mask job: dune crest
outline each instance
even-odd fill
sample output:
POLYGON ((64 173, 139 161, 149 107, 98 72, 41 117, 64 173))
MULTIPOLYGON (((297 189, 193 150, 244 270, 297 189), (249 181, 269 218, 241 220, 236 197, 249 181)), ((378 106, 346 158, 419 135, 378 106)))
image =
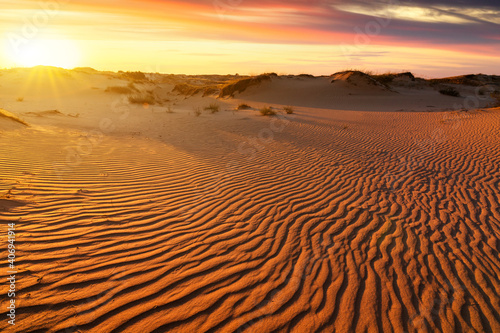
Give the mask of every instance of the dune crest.
POLYGON ((350 86, 351 90, 353 88, 357 90, 360 89, 364 89, 371 93, 378 90, 385 91, 390 91, 389 87, 381 83, 371 76, 365 73, 358 71, 347 71, 343 72, 336 73, 331 76, 332 82, 336 86, 350 86))

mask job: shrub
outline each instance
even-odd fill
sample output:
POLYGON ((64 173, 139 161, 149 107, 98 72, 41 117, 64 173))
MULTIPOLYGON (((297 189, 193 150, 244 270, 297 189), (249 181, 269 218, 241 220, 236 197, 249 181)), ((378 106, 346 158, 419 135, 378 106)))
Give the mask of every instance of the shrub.
POLYGON ((292 106, 286 106, 282 109, 284 110, 286 114, 293 114, 294 112, 294 110, 292 106))
POLYGON ((107 88, 106 88, 105 92, 111 93, 124 94, 129 94, 133 93, 133 91, 130 87, 122 86, 111 86, 107 88))
POLYGON ((194 108, 194 115, 197 117, 199 117, 202 113, 200 108, 198 107, 199 108, 194 108))
POLYGON ((17 100, 19 102, 23 102, 24 101, 24 97, 18 97, 17 100))
POLYGON ((265 107, 260 110, 261 115, 266 116, 271 116, 276 115, 276 112, 275 111, 270 108, 272 107, 265 107))
POLYGON ((458 90, 457 90, 453 87, 445 87, 447 88, 440 89, 439 92, 444 95, 455 97, 460 97, 460 94, 458 90))
POLYGON ((252 108, 248 105, 244 103, 243 103, 239 105, 237 109, 240 110, 245 110, 250 109, 252 108))
POLYGON ((156 104, 156 100, 155 100, 154 96, 150 95, 136 95, 132 96, 128 96, 130 97, 128 99, 131 104, 153 105, 156 104))

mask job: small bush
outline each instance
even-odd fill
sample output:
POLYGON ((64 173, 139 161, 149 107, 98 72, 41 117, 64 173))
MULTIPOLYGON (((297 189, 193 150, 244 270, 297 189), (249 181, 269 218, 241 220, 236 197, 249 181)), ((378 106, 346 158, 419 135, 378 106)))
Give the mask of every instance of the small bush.
POLYGON ((133 90, 131 88, 124 86, 111 86, 106 89, 105 92, 111 93, 122 94, 129 94, 133 93, 133 90))
POLYGON ((455 97, 460 97, 460 94, 458 90, 457 90, 453 87, 445 87, 447 88, 440 89, 439 92, 444 95, 455 97))
POLYGON ((220 107, 219 105, 215 103, 211 103, 209 106, 205 107, 205 110, 209 110, 212 114, 216 113, 220 111, 220 107))
POLYGON ((286 114, 293 114, 294 112, 294 110, 292 106, 286 106, 282 109, 284 110, 286 114))
POLYGON ((269 107, 265 107, 260 110, 261 115, 266 116, 271 116, 276 115, 276 112, 269 107))
POLYGON ((244 103, 243 103, 239 105, 237 109, 240 110, 244 110, 251 109, 251 106, 248 105, 244 103))
POLYGON ((18 97, 17 100, 19 102, 23 102, 24 101, 24 97, 18 97))
POLYGON ((132 104, 153 105, 156 104, 156 100, 155 100, 154 96, 150 95, 136 95, 134 96, 129 96, 128 101, 132 104))
POLYGON ((194 108, 194 115, 197 117, 199 117, 202 113, 201 109, 198 107, 199 108, 194 108))

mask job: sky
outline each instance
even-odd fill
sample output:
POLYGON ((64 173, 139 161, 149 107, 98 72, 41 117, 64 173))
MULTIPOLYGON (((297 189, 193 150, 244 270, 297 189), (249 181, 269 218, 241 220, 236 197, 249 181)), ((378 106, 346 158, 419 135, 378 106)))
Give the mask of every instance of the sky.
POLYGON ((148 72, 183 74, 257 74, 265 72, 276 72, 280 74, 302 74, 326 75, 349 69, 369 70, 380 73, 388 71, 410 71, 422 77, 439 77, 475 73, 500 74, 500 0, 416 0, 408 1, 386 0, 287 0, 189 0, 181 1, 159 0, 0 0, 0 31, 4 49, 0 56, 0 68, 27 67, 41 64, 67 68, 80 67, 92 67, 99 70, 138 70, 148 72))

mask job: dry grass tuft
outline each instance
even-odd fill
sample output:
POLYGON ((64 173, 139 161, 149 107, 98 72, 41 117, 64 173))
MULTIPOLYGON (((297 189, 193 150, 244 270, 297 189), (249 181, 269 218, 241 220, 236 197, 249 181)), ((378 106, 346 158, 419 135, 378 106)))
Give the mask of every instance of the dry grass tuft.
POLYGON ((261 115, 266 116, 272 116, 276 115, 276 112, 270 107, 266 107, 261 109, 260 110, 261 115))
POLYGON ((204 109, 209 111, 213 114, 218 112, 220 111, 220 107, 219 105, 215 103, 211 103, 210 105, 204 108, 204 109))

